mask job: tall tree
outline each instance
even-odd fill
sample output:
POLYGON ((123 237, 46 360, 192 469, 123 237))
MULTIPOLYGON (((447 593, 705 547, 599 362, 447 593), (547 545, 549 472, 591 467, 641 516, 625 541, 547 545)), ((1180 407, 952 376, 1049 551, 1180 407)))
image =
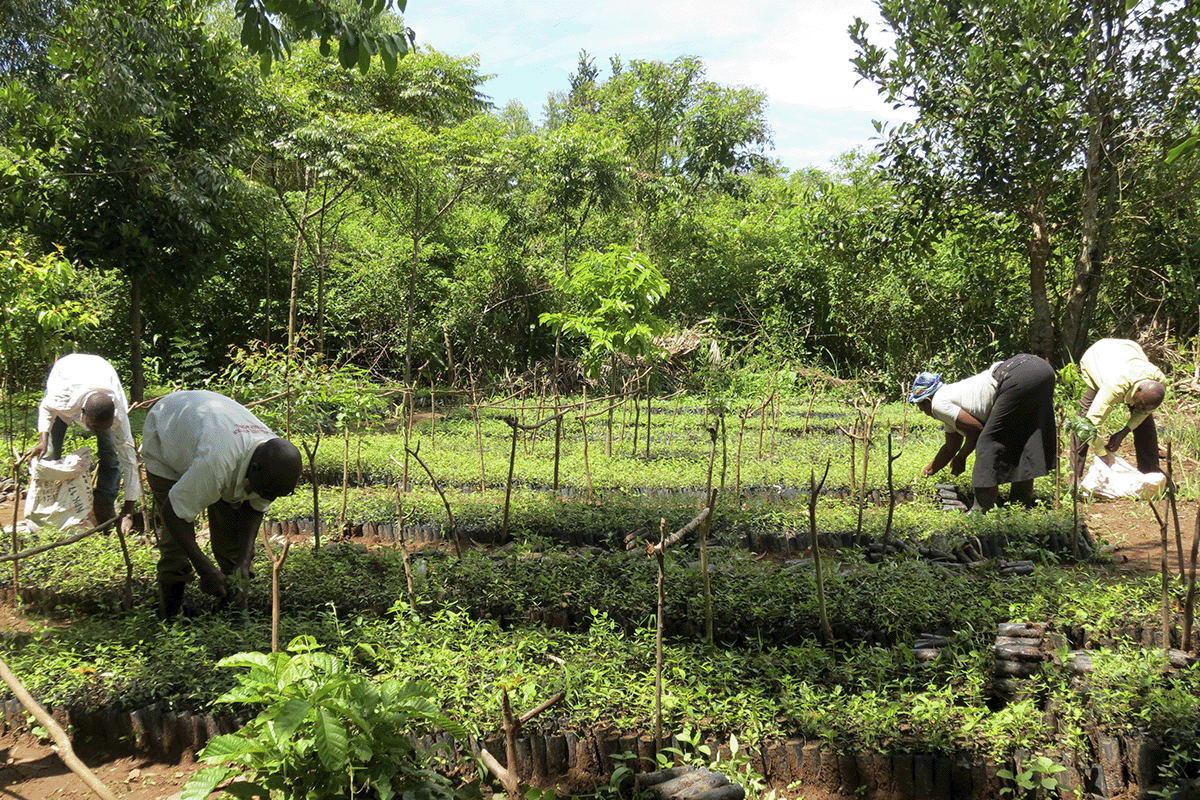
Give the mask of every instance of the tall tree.
MULTIPOLYGON (((279 79, 289 86, 283 93, 306 98, 307 115, 294 130, 279 135, 270 147, 275 154, 293 165, 284 175, 291 184, 288 196, 295 209, 289 212, 297 224, 322 209, 318 194, 352 208, 374 211, 377 225, 399 233, 407 243, 408 297, 415 296, 423 243, 468 190, 493 171, 484 154, 499 140, 499 121, 485 113, 491 103, 479 88, 489 76, 479 73, 477 56, 455 58, 428 48, 411 52, 391 74, 375 70, 366 75, 348 74, 315 57, 310 48, 287 64, 279 79), (304 193, 294 165, 309 163, 309 176, 326 184, 322 191, 304 193), (304 212, 306 196, 312 209, 304 212), (333 193, 330 182, 340 187, 333 193)), ((411 342, 416 306, 410 302, 406 307, 406 374, 411 377, 411 342)), ((298 234, 297 247, 314 248, 307 231, 298 234)), ((299 271, 300 250, 293 268, 299 271)))
POLYGON ((345 219, 362 207, 354 193, 361 178, 362 152, 368 147, 376 121, 372 115, 322 113, 310 122, 285 132, 273 141, 263 159, 269 168, 256 170, 256 179, 270 187, 293 227, 292 255, 289 287, 287 340, 289 357, 294 357, 301 330, 300 309, 305 264, 314 264, 317 273, 316 312, 316 352, 323 357, 323 310, 325 299, 325 278, 338 228, 345 219))
POLYGON ((1082 73, 1085 99, 1086 138, 1082 185, 1080 245, 1064 310, 1062 330, 1062 355, 1077 360, 1087 347, 1106 265, 1111 261, 1114 223, 1126 214, 1132 187, 1142 185, 1149 171, 1158 171, 1158 153, 1146 158, 1145 143, 1158 152, 1171 142, 1171 118, 1196 114, 1195 92, 1190 88, 1200 76, 1200 12, 1193 4, 1127 3, 1122 0, 1094 0, 1090 7, 1088 54, 1082 73))
POLYGON ((766 95, 754 89, 721 86, 705 79, 704 64, 696 57, 682 56, 671 62, 635 60, 626 65, 619 57, 610 58, 611 78, 595 87, 593 77, 573 82, 575 93, 583 96, 571 102, 577 113, 596 114, 610 121, 620 133, 635 180, 634 197, 642 213, 641 234, 647 235, 661 211, 670 210, 667 227, 687 213, 691 203, 704 192, 719 187, 732 177, 766 165, 763 150, 771 139, 765 117, 766 95))
POLYGON ((1070 0, 1004 0, 990 4, 942 3, 929 0, 882 0, 879 9, 896 37, 891 53, 867 41, 866 23, 857 18, 850 33, 860 52, 853 62, 860 75, 877 83, 889 101, 915 107, 919 119, 894 128, 885 145, 888 164, 903 183, 919 191, 927 205, 934 206, 949 196, 980 203, 994 211, 1017 214, 1029 230, 1029 275, 1032 312, 1028 348, 1047 357, 1054 351, 1054 328, 1046 281, 1046 271, 1057 219, 1062 218, 1061 197, 1079 141, 1081 98, 1079 84, 1067 76, 1079 67, 1087 51, 1086 20, 1070 0))
POLYGON ((86 0, 75 5, 48 53, 59 77, 54 92, 69 129, 69 142, 45 154, 55 178, 42 184, 50 212, 42 222, 40 232, 47 240, 64 242, 67 256, 90 267, 119 270, 129 282, 130 394, 137 400, 145 389, 142 361, 143 305, 152 291, 158 298, 190 284, 217 260, 222 247, 221 210, 235 182, 231 167, 250 97, 244 76, 239 76, 233 43, 221 37, 210 37, 199 21, 198 6, 190 0, 164 5, 156 0, 86 0))
POLYGON ((1022 219, 1029 230, 1030 350, 1050 357, 1057 350, 1047 273, 1055 233, 1068 223, 1081 234, 1082 248, 1065 320, 1067 351, 1073 354, 1087 335, 1109 220, 1117 213, 1116 173, 1121 139, 1146 134, 1144 113, 1163 108, 1166 90, 1186 66, 1183 60, 1152 58, 1159 47, 1173 47, 1164 32, 1181 33, 1181 16, 1192 18, 1192 34, 1184 36, 1183 50, 1190 53, 1195 36, 1194 10, 1183 4, 1169 7, 1154 0, 1127 5, 1121 0, 1095 0, 1082 4, 1064 0, 1002 0, 992 3, 880 0, 880 11, 895 37, 890 51, 868 41, 867 24, 858 18, 850 30, 859 52, 853 61, 860 76, 877 84, 888 101, 913 107, 919 118, 891 129, 884 148, 890 170, 932 207, 948 197, 958 197, 1022 219))
POLYGON ((500 173, 499 148, 502 136, 498 120, 482 113, 460 124, 429 130, 402 118, 394 118, 379 127, 376 140, 378 148, 372 162, 375 168, 365 190, 388 224, 409 243, 408 274, 405 332, 405 381, 410 384, 414 380, 412 343, 417 310, 416 293, 422 258, 422 245, 468 192, 480 189, 500 173))

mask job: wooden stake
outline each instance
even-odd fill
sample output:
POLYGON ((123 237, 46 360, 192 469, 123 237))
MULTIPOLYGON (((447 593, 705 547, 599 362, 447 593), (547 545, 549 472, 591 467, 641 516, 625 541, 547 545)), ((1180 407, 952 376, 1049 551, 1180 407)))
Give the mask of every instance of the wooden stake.
POLYGON ((20 702, 47 731, 54 743, 59 756, 70 769, 97 795, 104 800, 116 800, 116 795, 89 769, 78 758, 73 751, 70 740, 66 734, 49 713, 32 697, 24 686, 11 671, 5 661, 0 658, 0 677, 20 702))

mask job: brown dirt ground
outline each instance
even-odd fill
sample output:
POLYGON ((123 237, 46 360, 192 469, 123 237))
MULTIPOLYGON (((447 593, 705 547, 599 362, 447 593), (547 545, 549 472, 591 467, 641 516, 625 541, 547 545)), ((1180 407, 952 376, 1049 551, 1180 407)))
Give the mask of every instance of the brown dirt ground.
MULTIPOLYGON (((1080 504, 1079 512, 1095 538, 1105 544, 1112 555, 1114 568, 1127 573, 1157 574, 1161 561, 1161 529, 1150 504, 1142 501, 1113 501, 1080 504)), ((46 798, 82 798, 95 796, 76 775, 72 773, 50 747, 27 735, 19 737, 4 734, 0 739, 0 799, 39 800, 46 798)), ((79 756, 121 800, 175 800, 189 776, 202 767, 189 758, 178 764, 164 764, 139 756, 116 757, 111 754, 79 752, 79 756)), ((1179 518, 1185 555, 1189 550, 1198 510, 1195 500, 1180 503, 1179 518)), ((810 785, 783 792, 782 796, 816 800, 837 800, 847 797, 810 785)), ((0 603, 0 629, 17 630, 27 627, 27 623, 14 608, 0 603)), ((1169 519, 1170 565, 1173 572, 1179 571, 1173 521, 1169 519)), ((0 502, 0 519, 6 527, 12 524, 12 502, 0 502)), ((1159 504, 1159 514, 1167 514, 1164 504, 1159 504)))

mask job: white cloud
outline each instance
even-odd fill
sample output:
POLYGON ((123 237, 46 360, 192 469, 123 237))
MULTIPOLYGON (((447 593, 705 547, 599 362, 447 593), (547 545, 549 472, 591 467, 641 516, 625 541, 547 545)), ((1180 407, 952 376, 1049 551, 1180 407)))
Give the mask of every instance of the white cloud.
POLYGON ((670 60, 686 53, 703 59, 710 79, 723 84, 755 86, 768 94, 778 156, 788 167, 824 166, 830 157, 858 145, 868 145, 872 117, 896 118, 869 84, 854 85, 857 77, 849 60, 855 52, 847 30, 856 15, 868 21, 874 34, 882 39, 874 0, 747 0, 739 8, 710 0, 612 0, 602 3, 563 3, 556 0, 512 0, 501 5, 478 0, 412 0, 405 20, 417 33, 419 42, 455 55, 479 54, 483 71, 498 75, 483 88, 501 105, 512 99, 520 100, 536 120, 548 92, 567 89, 567 76, 574 70, 580 50, 586 50, 606 75, 609 58, 670 60))

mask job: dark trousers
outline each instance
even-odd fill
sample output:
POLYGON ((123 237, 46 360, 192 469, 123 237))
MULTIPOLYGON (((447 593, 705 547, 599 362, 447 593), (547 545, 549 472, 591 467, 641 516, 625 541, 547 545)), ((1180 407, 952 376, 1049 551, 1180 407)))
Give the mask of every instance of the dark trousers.
MULTIPOLYGON (((94 500, 114 504, 117 498, 121 480, 121 468, 117 453, 114 431, 110 428, 96 435, 97 445, 97 456, 96 479, 94 491, 94 500)), ((62 458, 64 440, 69 424, 61 418, 55 417, 50 429, 46 459, 57 460, 62 458)))
POLYGON ((1031 506, 1034 500, 1033 487, 1034 479, 1048 474, 1055 465, 1055 424, 1053 406, 1055 372, 1044 359, 1032 354, 1019 354, 999 364, 992 372, 997 386, 995 400, 977 442, 972 479, 977 509, 988 511, 998 501, 998 486, 1003 483, 1011 483, 1010 502, 1031 506))
MULTIPOLYGON (((1160 472, 1158 441, 1157 431, 1153 413, 1132 431, 1134 442, 1137 469, 1143 473, 1160 472)), ((1089 443, 1081 440, 1072 432, 1071 443, 1071 462, 1073 474, 1077 482, 1081 479, 1088 462, 1089 443)), ((1080 400, 1081 415, 1087 415, 1098 391, 1089 387, 1080 400)))
MULTIPOLYGON (((247 545, 242 533, 249 528, 243 518, 246 514, 257 514, 247 502, 239 509, 221 499, 207 508, 211 548, 218 568, 226 575, 232 575, 239 566, 247 545)), ((163 584, 190 582, 194 568, 183 549, 170 531, 170 526, 164 523, 157 526, 160 556, 157 567, 158 581, 163 584)), ((151 489, 158 513, 164 520, 176 518, 170 503, 169 491, 176 482, 147 472, 147 481, 151 489)))

